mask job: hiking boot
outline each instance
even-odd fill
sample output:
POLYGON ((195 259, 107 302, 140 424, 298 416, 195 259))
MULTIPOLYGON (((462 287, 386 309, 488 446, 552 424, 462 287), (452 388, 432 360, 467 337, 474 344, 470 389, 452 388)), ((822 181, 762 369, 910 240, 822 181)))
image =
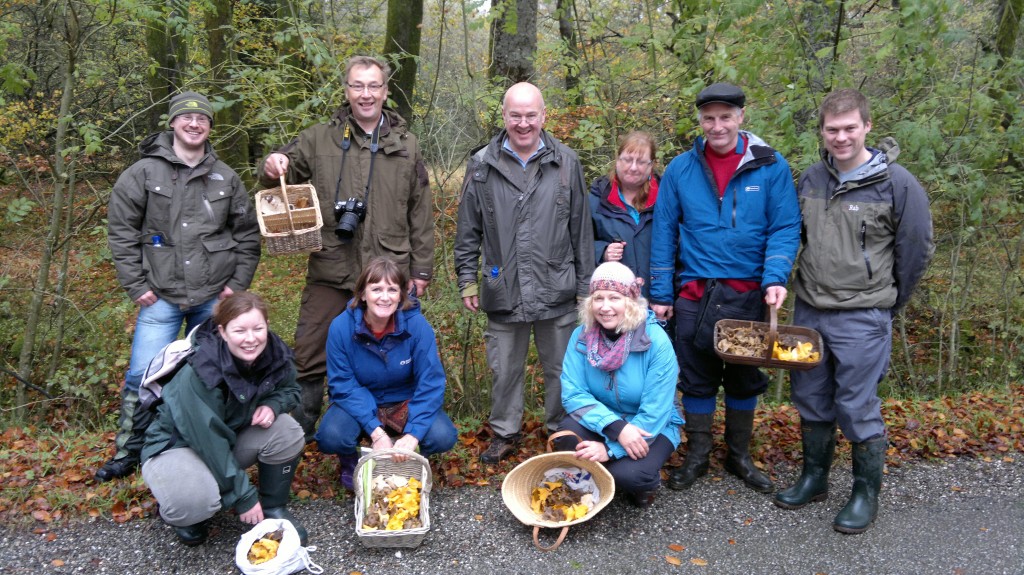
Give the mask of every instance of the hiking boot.
POLYGON ((515 451, 515 440, 496 436, 492 440, 489 446, 480 456, 480 461, 485 464, 496 464, 512 455, 515 451))
POLYGON ((339 480, 344 489, 351 491, 354 489, 354 472, 359 459, 359 455, 355 453, 350 454, 338 454, 340 472, 339 476, 339 480))
POLYGON ((754 411, 730 409, 726 408, 724 437, 728 448, 728 453, 724 466, 726 471, 741 479, 747 486, 756 491, 764 493, 770 492, 774 489, 774 485, 770 478, 758 469, 753 462, 749 453, 749 446, 753 430, 754 411))
POLYGON ((208 536, 208 522, 204 521, 197 524, 182 527, 174 526, 173 528, 180 542, 185 546, 192 547, 200 545, 204 543, 208 536))
POLYGON ((713 443, 712 439, 711 430, 714 414, 696 414, 686 413, 684 428, 687 440, 687 451, 683 465, 672 472, 668 484, 671 489, 682 490, 689 488, 699 478, 707 473, 709 468, 709 458, 713 443))
POLYGON ((627 497, 631 504, 639 508, 647 508, 653 503, 656 497, 656 490, 647 490, 649 491, 627 492, 627 497))
POLYGON ((884 436, 864 442, 854 443, 852 447, 853 471, 853 485, 850 499, 834 520, 833 526, 836 531, 848 534, 857 534, 866 531, 876 517, 878 510, 878 499, 882 481, 882 477, 888 443, 884 436))
POLYGON ((803 451, 803 465, 801 475, 794 485, 776 494, 773 502, 780 508, 792 510, 799 509, 813 502, 823 501, 827 499, 829 486, 828 481, 836 444, 836 422, 824 422, 802 421, 801 428, 803 451))
POLYGON ((139 460, 131 455, 118 459, 112 459, 99 468, 95 474, 95 480, 100 483, 110 481, 114 479, 126 477, 134 473, 138 466, 139 460))

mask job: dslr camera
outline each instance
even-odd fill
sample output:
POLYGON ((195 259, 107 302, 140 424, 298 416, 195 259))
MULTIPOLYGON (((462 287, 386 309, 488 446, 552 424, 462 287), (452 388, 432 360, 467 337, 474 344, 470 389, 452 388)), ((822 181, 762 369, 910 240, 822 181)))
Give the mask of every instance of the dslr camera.
POLYGON ((354 197, 350 197, 344 202, 339 200, 335 202, 334 209, 334 216, 337 222, 335 233, 343 242, 347 242, 352 239, 359 224, 365 219, 366 211, 365 203, 359 199, 354 197))

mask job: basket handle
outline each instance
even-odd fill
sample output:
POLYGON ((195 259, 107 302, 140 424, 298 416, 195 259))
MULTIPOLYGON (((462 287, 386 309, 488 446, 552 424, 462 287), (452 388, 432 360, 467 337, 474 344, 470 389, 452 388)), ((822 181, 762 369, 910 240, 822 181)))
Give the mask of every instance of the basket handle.
POLYGON ((578 443, 584 441, 581 437, 572 431, 570 430, 562 430, 551 434, 548 438, 547 443, 547 452, 549 453, 553 452, 553 444, 554 440, 562 437, 571 436, 576 437, 578 443))
POLYGON ((765 356, 765 360, 768 361, 772 360, 775 344, 778 339, 778 313, 775 305, 769 305, 770 314, 769 331, 766 343, 767 343, 765 356))
POLYGON ((279 177, 283 199, 285 206, 285 211, 288 217, 290 232, 294 234, 295 230, 290 204, 287 195, 287 188, 285 180, 285 175, 282 173, 279 177))
POLYGON ((536 548, 541 551, 548 552, 555 550, 563 543, 568 531, 568 526, 562 527, 557 539, 553 545, 546 547, 540 544, 539 539, 540 526, 534 526, 533 533, 533 541, 536 548))

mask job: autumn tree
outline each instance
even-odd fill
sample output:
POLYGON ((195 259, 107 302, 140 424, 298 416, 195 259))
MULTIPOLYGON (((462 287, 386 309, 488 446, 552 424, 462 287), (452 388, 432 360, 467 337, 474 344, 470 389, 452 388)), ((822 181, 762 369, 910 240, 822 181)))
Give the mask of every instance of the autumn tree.
POLYGON ((515 83, 534 80, 534 61, 537 44, 537 0, 491 0, 491 8, 494 18, 491 25, 490 48, 490 64, 487 75, 493 79, 501 79, 504 86, 508 87, 515 83))
POLYGON ((389 83, 389 95, 395 99, 397 110, 402 117, 408 120, 412 120, 412 101, 416 79, 420 51, 421 29, 423 14, 423 0, 388 0, 387 31, 385 40, 384 53, 393 64, 394 71, 389 83))

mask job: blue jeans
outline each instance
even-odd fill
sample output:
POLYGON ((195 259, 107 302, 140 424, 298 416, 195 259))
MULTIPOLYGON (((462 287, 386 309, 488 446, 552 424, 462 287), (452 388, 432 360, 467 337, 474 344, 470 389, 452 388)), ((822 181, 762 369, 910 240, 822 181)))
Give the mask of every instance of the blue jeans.
POLYGON ((140 307, 138 315, 133 340, 131 356, 128 371, 125 378, 125 391, 137 394, 143 375, 153 357, 166 345, 176 340, 184 321, 187 334, 195 327, 210 317, 217 298, 215 297, 206 302, 183 310, 177 305, 159 299, 153 305, 140 307))
MULTIPOLYGON (((362 431, 357 421, 338 405, 331 404, 324 415, 315 437, 320 451, 324 453, 344 455, 350 455, 355 453, 362 431)), ((444 411, 439 411, 427 433, 419 442, 420 454, 425 457, 437 453, 448 451, 455 445, 458 435, 456 428, 444 411)))

